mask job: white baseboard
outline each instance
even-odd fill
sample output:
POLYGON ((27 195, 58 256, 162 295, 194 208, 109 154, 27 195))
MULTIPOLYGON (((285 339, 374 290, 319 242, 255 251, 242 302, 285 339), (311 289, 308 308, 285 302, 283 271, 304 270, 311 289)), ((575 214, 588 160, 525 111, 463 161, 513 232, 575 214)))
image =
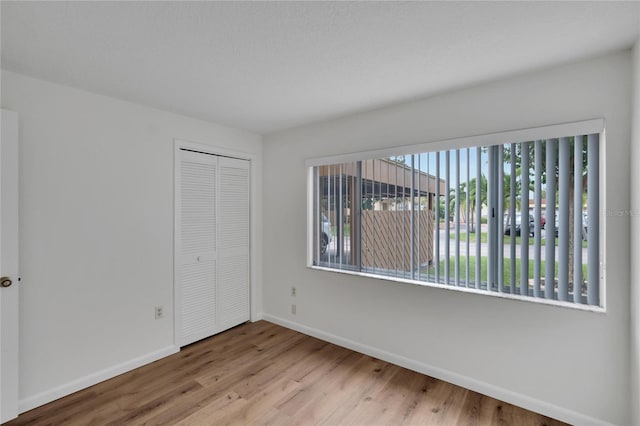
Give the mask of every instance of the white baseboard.
POLYGON ((32 409, 96 384, 119 375, 173 354, 179 352, 180 347, 172 345, 159 350, 133 359, 106 369, 93 373, 81 378, 40 393, 26 398, 19 401, 19 413, 23 413, 32 409))
POLYGON ((285 319, 264 313, 263 316, 264 320, 283 326, 320 339, 385 361, 465 388, 526 409, 570 424, 589 425, 610 425, 610 423, 543 401, 496 386, 450 371, 433 366, 396 354, 370 346, 285 319))

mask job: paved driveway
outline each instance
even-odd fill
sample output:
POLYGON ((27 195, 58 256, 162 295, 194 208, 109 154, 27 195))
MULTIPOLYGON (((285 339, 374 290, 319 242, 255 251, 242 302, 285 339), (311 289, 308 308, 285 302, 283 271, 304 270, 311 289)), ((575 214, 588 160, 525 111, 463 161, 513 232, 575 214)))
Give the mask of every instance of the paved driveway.
MULTIPOLYGON (((444 256, 446 252, 446 247, 445 243, 446 237, 446 229, 439 230, 440 236, 440 256, 444 256)), ((456 253, 455 239, 449 239, 450 243, 449 250, 450 256, 454 257, 456 253)), ((509 259, 511 256, 511 245, 508 243, 504 245, 504 258, 509 259)), ((462 240, 460 243, 460 256, 467 256, 466 245, 466 241, 462 240)), ((587 248, 582 248, 582 263, 587 265, 587 260, 588 252, 587 248)), ((481 256, 487 256, 488 250, 487 243, 481 243, 481 256)), ((470 244, 470 250, 469 254, 472 256, 476 256, 476 245, 473 240, 470 244)), ((534 246, 529 244, 529 259, 534 259, 534 246)), ((516 258, 520 258, 520 245, 516 244, 516 258)), ((541 260, 545 260, 545 247, 541 246, 541 260)), ((460 229, 460 233, 466 233, 466 225, 461 224, 460 229)), ((453 226, 449 231, 450 235, 455 235, 455 229, 453 226)), ((558 261, 558 251, 556 248, 555 253, 555 260, 558 261)), ((482 225, 482 231, 486 233, 486 225, 482 225)), ((544 229, 541 238, 545 238, 544 229)))

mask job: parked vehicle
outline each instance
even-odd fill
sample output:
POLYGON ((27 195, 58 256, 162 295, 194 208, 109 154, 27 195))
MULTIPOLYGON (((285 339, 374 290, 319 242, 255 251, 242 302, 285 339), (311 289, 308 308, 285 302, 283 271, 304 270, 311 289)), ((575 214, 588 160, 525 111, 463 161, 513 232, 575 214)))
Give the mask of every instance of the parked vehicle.
POLYGON ((321 255, 324 255, 326 253, 331 236, 331 224, 328 218, 324 215, 322 215, 321 231, 320 250, 321 255))
MULTIPOLYGON (((587 212, 583 211, 582 214, 582 240, 587 240, 588 230, 588 216, 587 212)), ((555 222, 555 237, 558 237, 559 222, 559 218, 558 211, 556 211, 555 222)))
MULTIPOLYGON (((515 228, 513 234, 517 236, 521 236, 521 224, 522 222, 521 213, 515 213, 515 228)), ((511 228, 511 220, 508 213, 504 218, 504 235, 512 235, 511 228)), ((529 214, 529 236, 533 236, 535 232, 535 224, 533 215, 529 214)))

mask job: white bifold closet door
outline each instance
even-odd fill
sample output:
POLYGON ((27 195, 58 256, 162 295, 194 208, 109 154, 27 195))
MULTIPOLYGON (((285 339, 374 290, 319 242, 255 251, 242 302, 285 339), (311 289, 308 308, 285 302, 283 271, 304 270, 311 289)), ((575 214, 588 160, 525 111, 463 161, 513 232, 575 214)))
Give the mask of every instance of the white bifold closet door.
POLYGON ((249 161, 181 150, 176 172, 176 271, 175 284, 176 344, 183 346, 212 335, 249 320, 249 262, 249 161))

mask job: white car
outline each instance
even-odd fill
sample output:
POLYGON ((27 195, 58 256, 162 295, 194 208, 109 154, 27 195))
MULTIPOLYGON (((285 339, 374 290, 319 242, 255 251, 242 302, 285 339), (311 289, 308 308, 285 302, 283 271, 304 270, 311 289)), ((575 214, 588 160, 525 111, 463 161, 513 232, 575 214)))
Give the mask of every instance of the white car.
POLYGON ((320 248, 320 252, 323 256, 326 253, 328 245, 330 241, 331 237, 331 224, 328 218, 323 214, 322 217, 321 231, 320 248))
MULTIPOLYGON (((583 240, 587 240, 588 232, 588 223, 589 225, 588 217, 588 213, 584 211, 582 213, 582 228, 583 226, 582 238, 583 240)), ((559 221, 559 215, 557 210, 556 209, 555 224, 555 237, 558 237, 559 221)))

